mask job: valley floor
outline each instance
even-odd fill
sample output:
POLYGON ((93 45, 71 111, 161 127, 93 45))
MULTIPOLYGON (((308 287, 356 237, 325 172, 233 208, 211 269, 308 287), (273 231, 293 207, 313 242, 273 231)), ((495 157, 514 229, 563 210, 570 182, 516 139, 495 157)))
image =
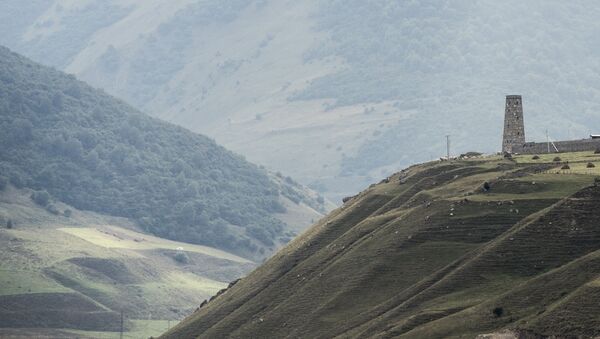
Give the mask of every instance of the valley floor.
POLYGON ((136 338, 155 336, 165 331, 207 299, 227 286, 229 282, 243 275, 256 265, 251 261, 217 249, 167 240, 141 233, 129 220, 79 211, 58 202, 54 203, 60 212, 57 216, 36 205, 25 191, 9 187, 0 194, 0 215, 2 222, 0 235, 0 337, 54 337, 66 338, 74 337, 115 338, 119 335, 121 310, 124 316, 125 337, 136 338), (73 211, 69 218, 61 214, 66 208, 73 211), (14 224, 10 230, 4 227, 8 219, 14 224))

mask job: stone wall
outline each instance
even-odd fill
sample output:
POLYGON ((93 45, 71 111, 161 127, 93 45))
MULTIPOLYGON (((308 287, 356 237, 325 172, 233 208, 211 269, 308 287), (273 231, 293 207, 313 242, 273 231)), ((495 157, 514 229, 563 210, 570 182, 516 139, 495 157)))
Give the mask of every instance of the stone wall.
MULTIPOLYGON (((594 139, 590 138, 588 139, 565 141, 558 141, 554 143, 559 152, 567 152, 590 151, 595 151, 596 149, 600 149, 600 139, 594 139)), ((548 144, 545 142, 529 142, 520 147, 513 146, 513 153, 530 154, 539 154, 548 153, 548 144)), ((550 143, 550 153, 556 153, 556 149, 550 143)))

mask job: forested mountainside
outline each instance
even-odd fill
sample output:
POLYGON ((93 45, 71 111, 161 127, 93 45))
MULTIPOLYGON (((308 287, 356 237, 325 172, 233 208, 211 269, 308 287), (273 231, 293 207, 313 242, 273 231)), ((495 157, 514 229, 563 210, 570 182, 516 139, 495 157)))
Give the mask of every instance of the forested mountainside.
POLYGON ((451 134, 453 149, 458 155, 477 144, 480 151, 498 151, 504 94, 523 94, 529 138, 542 139, 547 128, 554 140, 578 138, 599 131, 600 67, 598 41, 600 8, 591 0, 574 2, 548 1, 430 1, 352 0, 348 1, 212 0, 140 1, 124 0, 40 1, 7 0, 0 2, 0 42, 42 63, 59 67, 154 115, 206 134, 253 161, 283 172, 338 199, 355 192, 374 180, 410 163, 434 159, 445 152, 445 134, 451 134))
POLYGON ((38 202, 53 212, 51 200, 61 201, 80 209, 133 219, 146 231, 165 238, 212 246, 253 258, 264 257, 311 222, 310 217, 317 218, 324 201, 308 194, 306 190, 289 178, 274 176, 218 145, 213 140, 143 114, 126 104, 63 73, 34 63, 0 46, 0 143, 0 179, 15 186, 35 189, 38 202), (304 217, 298 217, 288 225, 282 221, 287 213, 297 209, 305 211, 304 217))
POLYGON ((162 338, 342 338, 472 338, 493 332, 504 338, 590 338, 600 336, 600 227, 600 176, 600 155, 592 152, 560 154, 560 162, 551 154, 536 157, 518 156, 508 160, 498 156, 434 162, 412 166, 363 191, 292 242, 260 267, 166 333, 162 338))

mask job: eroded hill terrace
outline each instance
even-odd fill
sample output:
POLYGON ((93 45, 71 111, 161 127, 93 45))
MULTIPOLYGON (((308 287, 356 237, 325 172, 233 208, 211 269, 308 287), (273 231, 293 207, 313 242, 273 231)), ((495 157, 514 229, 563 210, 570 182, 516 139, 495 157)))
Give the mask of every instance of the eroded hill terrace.
MULTIPOLYGON (((524 330, 534 334, 553 334, 598 335, 599 321, 585 313, 598 314, 598 303, 587 302, 578 310, 575 302, 598 297, 596 278, 599 272, 600 220, 600 188, 594 185, 597 174, 595 167, 580 171, 561 170, 565 162, 523 155, 508 159, 494 156, 423 164, 410 167, 361 192, 322 220, 239 283, 182 322, 164 337, 297 337, 444 337, 473 336, 506 328, 524 330), (584 266, 587 272, 576 273, 584 266)), ((600 156, 591 152, 561 155, 572 163, 600 161, 600 156)))

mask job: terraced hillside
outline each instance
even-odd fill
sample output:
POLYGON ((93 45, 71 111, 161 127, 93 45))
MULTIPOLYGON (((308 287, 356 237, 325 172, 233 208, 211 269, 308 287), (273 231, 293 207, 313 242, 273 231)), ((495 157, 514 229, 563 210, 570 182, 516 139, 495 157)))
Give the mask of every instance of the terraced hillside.
POLYGON ((321 338, 340 337, 472 338, 478 335, 503 331, 507 335, 527 334, 534 338, 543 335, 575 336, 590 337, 600 335, 600 187, 594 183, 599 174, 600 156, 590 153, 561 154, 572 168, 591 162, 597 166, 584 169, 560 170, 564 163, 557 163, 546 157, 536 160, 524 155, 509 159, 493 157, 454 160, 449 162, 432 162, 410 167, 367 189, 330 214, 240 282, 194 313, 166 334, 162 338, 283 337, 321 338))
POLYGON ((171 241, 141 233, 130 220, 81 211, 56 201, 55 206, 60 211, 69 210, 69 216, 52 214, 32 201, 26 191, 10 186, 0 191, 0 289, 0 337, 5 338, 13 334, 25 337, 45 337, 49 335, 57 338, 86 337, 106 338, 109 332, 120 331, 120 311, 126 319, 125 327, 130 337, 140 338, 159 334, 168 329, 168 320, 176 321, 195 309, 199 303, 227 286, 229 282, 246 273, 256 265, 251 261, 214 248, 171 241), (6 227, 9 219, 11 228, 6 227))

